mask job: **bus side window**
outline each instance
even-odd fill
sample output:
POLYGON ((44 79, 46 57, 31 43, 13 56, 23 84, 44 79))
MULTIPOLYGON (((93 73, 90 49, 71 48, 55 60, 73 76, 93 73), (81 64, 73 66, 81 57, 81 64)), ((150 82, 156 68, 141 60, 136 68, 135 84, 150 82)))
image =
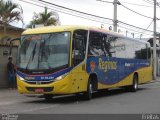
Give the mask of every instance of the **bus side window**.
POLYGON ((90 32, 89 43, 88 54, 91 56, 104 56, 105 54, 102 43, 103 37, 101 33, 95 32, 90 32))
POLYGON ((85 58, 86 50, 87 35, 87 31, 85 30, 78 30, 74 31, 73 37, 72 50, 72 65, 75 66, 82 62, 85 58))
MULTIPOLYGON (((126 58, 126 41, 125 43, 126 40, 122 38, 118 37, 116 39, 114 49, 115 47, 115 54, 117 58, 126 58)), ((128 52, 128 51, 127 50, 127 52, 128 52)))
POLYGON ((116 37, 112 37, 111 35, 103 34, 102 45, 102 47, 106 56, 113 57, 115 57, 115 45, 116 37))
POLYGON ((142 43, 138 43, 138 45, 136 42, 135 56, 136 59, 142 59, 146 60, 150 58, 151 57, 150 48, 148 48, 147 44, 142 43))

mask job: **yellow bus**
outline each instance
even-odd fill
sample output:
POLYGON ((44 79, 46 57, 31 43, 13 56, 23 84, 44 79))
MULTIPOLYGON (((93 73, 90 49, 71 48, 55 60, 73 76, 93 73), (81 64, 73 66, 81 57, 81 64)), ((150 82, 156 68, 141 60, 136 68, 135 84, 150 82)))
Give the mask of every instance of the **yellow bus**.
POLYGON ((52 98, 54 94, 55 95, 73 94, 82 93, 85 99, 91 99, 94 91, 119 87, 128 87, 131 91, 135 91, 138 89, 138 85, 141 84, 146 83, 152 80, 152 67, 150 59, 151 57, 150 43, 126 37, 117 33, 97 28, 78 26, 51 26, 41 28, 29 29, 23 32, 18 50, 17 63, 17 85, 19 93, 24 94, 44 94, 44 96, 47 100, 52 98))

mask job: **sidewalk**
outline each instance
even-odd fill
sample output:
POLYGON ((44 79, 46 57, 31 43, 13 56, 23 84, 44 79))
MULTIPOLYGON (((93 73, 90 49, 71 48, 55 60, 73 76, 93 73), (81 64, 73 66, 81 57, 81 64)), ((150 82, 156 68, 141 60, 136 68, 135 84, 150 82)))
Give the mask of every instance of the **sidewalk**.
MULTIPOLYGON (((3 88, 1 89, 0 90, 0 99, 1 99, 9 97, 14 97, 12 98, 19 96, 19 94, 17 90, 17 89, 12 90, 8 88, 3 88)), ((0 101, 1 101, 2 100, 0 100, 0 101)))
POLYGON ((5 98, 18 98, 16 97, 20 98, 24 97, 22 98, 27 97, 37 97, 41 95, 31 94, 26 95, 28 94, 19 94, 17 89, 1 88, 0 89, 0 103, 2 99, 5 98))
POLYGON ((160 82, 160 76, 157 76, 156 80, 152 80, 151 83, 158 82, 160 82))

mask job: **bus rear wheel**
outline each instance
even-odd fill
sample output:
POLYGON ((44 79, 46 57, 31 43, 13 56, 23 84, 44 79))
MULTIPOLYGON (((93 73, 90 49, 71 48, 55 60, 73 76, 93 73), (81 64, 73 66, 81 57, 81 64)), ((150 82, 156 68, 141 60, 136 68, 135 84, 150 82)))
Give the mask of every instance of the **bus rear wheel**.
POLYGON ((84 94, 84 98, 85 100, 89 100, 92 99, 93 89, 93 82, 92 84, 91 79, 89 79, 88 83, 87 90, 84 94))
POLYGON ((136 92, 138 89, 138 75, 136 73, 133 77, 133 83, 130 88, 130 89, 132 92, 136 92))
POLYGON ((44 94, 44 96, 45 100, 50 101, 48 100, 52 100, 53 96, 53 94, 44 94))

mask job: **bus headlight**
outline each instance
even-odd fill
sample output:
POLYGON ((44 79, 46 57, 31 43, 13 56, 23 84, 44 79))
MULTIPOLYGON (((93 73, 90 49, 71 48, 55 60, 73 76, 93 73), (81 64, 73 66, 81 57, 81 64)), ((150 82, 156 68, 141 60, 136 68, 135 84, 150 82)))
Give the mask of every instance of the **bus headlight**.
POLYGON ((22 76, 17 75, 17 76, 20 80, 24 81, 24 78, 20 77, 22 76))
POLYGON ((60 76, 56 78, 55 77, 55 81, 61 80, 62 79, 66 77, 67 76, 67 72, 66 74, 60 76))

